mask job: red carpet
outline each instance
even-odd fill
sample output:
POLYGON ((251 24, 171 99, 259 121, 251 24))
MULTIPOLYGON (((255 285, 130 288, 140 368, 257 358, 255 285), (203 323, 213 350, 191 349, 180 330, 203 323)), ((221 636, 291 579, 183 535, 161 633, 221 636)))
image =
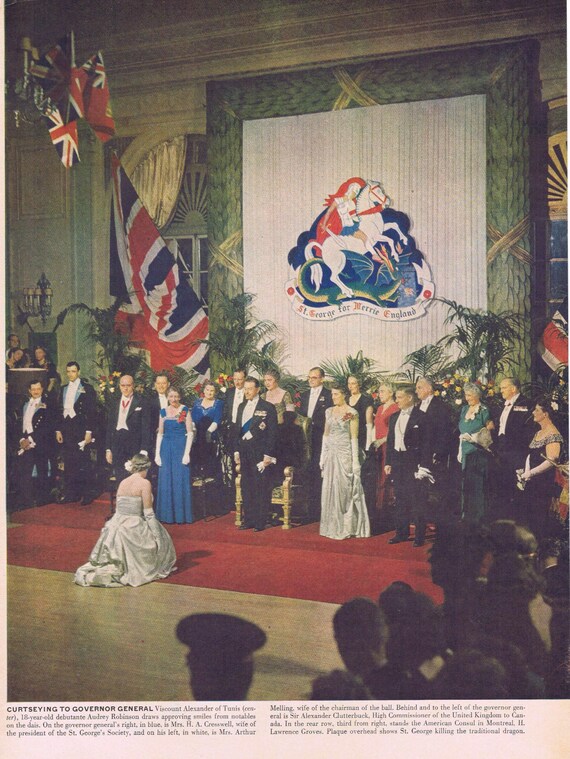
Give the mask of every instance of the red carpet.
MULTIPOLYGON (((356 596, 367 596, 375 600, 382 589, 395 580, 403 580, 441 604, 441 589, 432 585, 427 557, 428 548, 414 549, 411 542, 390 546, 387 542, 392 533, 371 538, 336 541, 320 537, 317 523, 285 531, 275 527, 260 533, 236 530, 233 513, 216 519, 199 521, 191 525, 166 525, 176 547, 178 571, 164 581, 176 584, 338 603, 356 596)), ((7 531, 8 562, 15 565, 70 572, 86 561, 109 511, 108 502, 97 501, 87 507, 71 504, 45 506, 13 513, 11 520, 16 525, 7 531)))

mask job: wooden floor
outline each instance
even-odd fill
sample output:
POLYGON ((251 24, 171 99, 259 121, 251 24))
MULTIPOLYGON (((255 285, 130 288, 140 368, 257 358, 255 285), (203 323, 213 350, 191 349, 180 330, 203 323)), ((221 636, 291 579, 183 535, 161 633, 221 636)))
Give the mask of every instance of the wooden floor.
POLYGON ((190 613, 215 611, 238 615, 253 621, 267 632, 268 642, 255 656, 255 675, 249 695, 250 700, 297 700, 306 698, 313 678, 341 665, 332 634, 332 617, 337 607, 333 604, 156 583, 136 588, 104 589, 78 587, 68 573, 9 566, 8 572, 8 701, 177 701, 191 699, 185 662, 186 648, 177 641, 174 630, 179 619, 190 613))

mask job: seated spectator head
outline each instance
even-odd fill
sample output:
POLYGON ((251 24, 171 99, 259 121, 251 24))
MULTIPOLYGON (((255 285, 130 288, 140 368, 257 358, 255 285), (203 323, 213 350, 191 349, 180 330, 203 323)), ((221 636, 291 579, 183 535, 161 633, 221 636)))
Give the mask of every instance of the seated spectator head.
POLYGON ((7 345, 8 349, 10 349, 19 348, 21 344, 20 339, 18 335, 14 333, 10 333, 8 336, 7 341, 7 345))
POLYGON ((542 539, 538 547, 537 554, 538 565, 541 570, 557 565, 564 550, 564 544, 559 538, 551 537, 542 539))
POLYGON ((42 364, 50 360, 49 359, 48 353, 45 347, 41 345, 37 345, 34 349, 34 356, 35 362, 42 364))
POLYGON ((162 373, 155 375, 154 388, 157 393, 161 395, 166 395, 170 386, 170 382, 168 376, 162 373))
POLYGON ((23 351, 23 355, 19 363, 22 368, 27 368, 31 366, 33 362, 32 354, 30 350, 26 348, 23 351))
POLYGON ((187 662, 190 674, 190 685, 194 698, 199 701, 222 701, 245 700, 251 684, 254 670, 253 653, 262 647, 266 641, 266 633, 256 625, 242 618, 230 615, 209 613, 191 615, 181 620, 176 629, 177 638, 189 647, 187 662))
POLYGON ((312 689, 309 700, 326 701, 336 701, 367 700, 371 699, 371 695, 367 688, 359 677, 348 671, 336 669, 325 675, 315 678, 312 683, 312 689))
POLYGON ((410 594, 404 591, 400 596, 401 602, 400 606, 392 605, 391 610, 392 616, 388 623, 389 635, 386 650, 388 662, 411 669, 417 669, 426 661, 443 654, 446 648, 442 613, 432 600, 422 593, 416 592, 410 594))
POLYGON ((537 550, 537 540, 531 531, 524 526, 517 524, 514 520, 502 519, 494 522, 490 525, 489 533, 492 555, 496 557, 506 554, 514 553, 533 560, 537 550))
POLYGON ((497 659, 486 655, 479 651, 472 649, 465 649, 452 656, 434 680, 435 697, 441 699, 503 699, 508 697, 508 678, 505 668, 497 659))
POLYGON ((17 368, 24 355, 23 349, 16 347, 9 349, 7 357, 7 364, 13 368, 17 368))
POLYGON ((383 614, 375 603, 370 598, 358 597, 343 604, 336 612, 333 619, 333 630, 339 653, 347 669, 356 675, 364 676, 373 669, 385 663, 385 652, 388 630, 383 614))
POLYGON ((504 667, 507 677, 508 698, 524 699, 535 697, 540 697, 544 695, 544 685, 541 679, 535 676, 530 672, 521 649, 512 642, 492 634, 487 635, 481 632, 476 632, 471 636, 466 648, 476 650, 488 657, 496 659, 504 667))
POLYGON ((484 560, 490 549, 489 533, 484 527, 480 527, 464 522, 442 522, 438 527, 436 538, 431 548, 429 558, 431 569, 432 581, 444 589, 446 594, 453 594, 462 591, 479 578, 484 560))
POLYGON ((389 627, 391 622, 398 619, 411 602, 411 599, 415 593, 414 589, 407 583, 400 581, 395 581, 385 588, 380 594, 378 601, 378 605, 384 616, 389 627))

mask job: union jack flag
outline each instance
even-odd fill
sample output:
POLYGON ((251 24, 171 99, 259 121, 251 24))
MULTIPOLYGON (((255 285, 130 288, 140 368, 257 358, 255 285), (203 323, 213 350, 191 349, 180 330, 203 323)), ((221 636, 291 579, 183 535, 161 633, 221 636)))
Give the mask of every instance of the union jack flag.
POLYGON ((106 142, 115 134, 115 124, 110 103, 110 95, 105 68, 101 51, 90 57, 82 66, 82 71, 85 77, 85 85, 83 93, 85 108, 85 117, 101 141, 106 142))
POLYGON ((57 108, 46 115, 46 119, 51 139, 60 157, 63 164, 68 168, 79 161, 77 121, 72 121, 65 124, 58 109, 57 108))
POLYGON ((113 199, 111 211, 110 270, 110 294, 126 301, 118 320, 129 324, 132 338, 150 353, 150 366, 156 370, 178 366, 197 373, 201 382, 209 373, 208 347, 199 341, 208 338, 208 318, 197 296, 180 271, 178 261, 161 236, 117 158, 113 157, 113 199))
POLYGON ((47 99, 57 106, 64 123, 75 121, 84 116, 83 90, 86 79, 86 73, 83 69, 76 68, 72 59, 72 43, 70 36, 66 36, 38 60, 30 64, 29 73, 37 79, 44 92, 47 99))

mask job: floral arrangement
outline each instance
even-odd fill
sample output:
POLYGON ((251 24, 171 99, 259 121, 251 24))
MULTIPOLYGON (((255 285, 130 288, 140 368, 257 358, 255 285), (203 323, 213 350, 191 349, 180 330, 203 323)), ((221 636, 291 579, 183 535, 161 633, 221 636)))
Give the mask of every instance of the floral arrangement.
POLYGON ((109 375, 99 375, 97 378, 97 392, 99 400, 105 405, 112 401, 113 397, 120 395, 119 382, 122 373, 118 371, 114 371, 109 375))
POLYGON ((464 388, 466 384, 475 384, 481 389, 481 401, 487 405, 494 405, 496 398, 496 389, 494 379, 484 383, 479 380, 472 381, 464 375, 455 373, 452 375, 448 375, 442 380, 435 384, 434 395, 439 397, 455 408, 459 409, 465 403, 464 388))

